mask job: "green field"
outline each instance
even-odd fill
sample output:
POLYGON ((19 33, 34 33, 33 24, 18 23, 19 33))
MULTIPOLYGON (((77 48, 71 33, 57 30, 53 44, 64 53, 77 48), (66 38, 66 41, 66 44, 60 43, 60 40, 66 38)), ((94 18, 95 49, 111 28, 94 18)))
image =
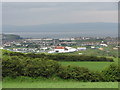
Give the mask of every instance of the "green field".
POLYGON ((61 65, 68 66, 68 65, 75 66, 85 67, 91 70, 95 70, 95 71, 99 70, 99 71, 104 69, 113 63, 114 62, 60 62, 61 65))
MULTIPOLYGON (((66 80, 59 77, 53 76, 54 77, 46 78, 41 77, 34 79, 36 78, 24 77, 17 77, 16 79, 12 78, 6 77, 3 79, 3 83, 2 84, 3 88, 118 88, 118 82, 86 82, 71 80, 66 80)), ((74 62, 76 61, 57 61, 63 66, 69 66, 67 65, 76 66, 85 67, 91 70, 97 71, 101 71, 105 68, 106 68, 110 65, 114 63, 118 64, 116 63, 118 63, 118 58, 114 58, 114 62, 92 62, 94 61, 90 62, 84 61, 82 62, 78 61, 74 62)))
POLYGON ((116 56, 117 58, 118 54, 118 50, 113 50, 112 48, 114 47, 111 46, 107 47, 101 47, 105 50, 93 49, 88 48, 87 50, 79 51, 72 53, 69 54, 73 54, 78 55, 80 53, 84 54, 83 55, 96 56, 106 56, 104 57, 109 56, 116 56), (110 52, 107 52, 108 51, 110 52))
POLYGON ((67 61, 59 62, 61 65, 66 66, 70 65, 73 66, 85 67, 91 70, 98 71, 99 70, 100 71, 106 68, 110 65, 116 63, 118 63, 118 58, 114 58, 114 62, 81 62, 77 61, 79 62, 71 61, 67 61))
POLYGON ((23 79, 18 79, 8 80, 7 78, 7 81, 3 81, 3 88, 118 88, 118 82, 82 82, 71 80, 64 80, 60 79, 56 80, 55 78, 49 79, 44 79, 46 80, 40 79, 35 79, 31 78, 33 79, 27 78, 28 79, 21 78, 23 79))
MULTIPOLYGON (((17 79, 5 78, 2 85, 4 89, 5 88, 118 88, 118 82, 81 82, 73 80, 65 80, 58 78, 54 77, 49 79, 41 78, 35 79, 27 77, 28 78, 20 78, 18 77, 17 79)), ((91 70, 100 71, 105 68, 109 66, 109 65, 113 63, 117 63, 118 60, 119 59, 115 58, 114 59, 115 62, 59 62, 60 64, 65 66, 70 65, 76 66, 85 67, 89 68, 91 70)))
POLYGON ((3 83, 3 88, 118 88, 118 83, 116 82, 93 82, 95 83, 87 82, 49 82, 45 81, 47 82, 41 81, 43 82, 35 82, 31 83, 27 82, 29 83, 23 82, 16 82, 18 83, 14 82, 9 82, 11 83, 7 82, 9 83, 3 83))

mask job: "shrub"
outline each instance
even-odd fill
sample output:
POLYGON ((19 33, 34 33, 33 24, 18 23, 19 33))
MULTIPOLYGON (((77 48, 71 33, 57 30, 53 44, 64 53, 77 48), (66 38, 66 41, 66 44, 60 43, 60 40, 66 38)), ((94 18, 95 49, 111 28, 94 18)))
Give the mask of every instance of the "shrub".
POLYGON ((59 68, 59 64, 55 61, 47 59, 43 60, 45 59, 38 58, 32 59, 34 58, 29 58, 25 57, 27 58, 22 57, 12 56, 8 57, 10 56, 5 56, 3 57, 2 66, 3 71, 2 73, 3 77, 10 76, 10 77, 23 76, 38 77, 38 76, 49 77, 56 73, 57 72, 59 68))
POLYGON ((18 52, 3 51, 3 55, 14 56, 22 56, 32 58, 43 58, 57 61, 100 61, 111 62, 115 61, 111 58, 102 57, 92 56, 80 55, 76 55, 62 54, 47 54, 49 55, 43 54, 45 53, 39 54, 31 53, 25 54, 18 52))
POLYGON ((109 62, 113 62, 113 59, 111 58, 102 57, 92 56, 78 55, 72 55, 58 54, 55 54, 51 55, 46 55, 47 58, 58 61, 102 61, 109 62))
POLYGON ((104 81, 120 81, 120 66, 118 66, 114 64, 110 65, 109 67, 102 71, 103 77, 104 77, 104 81))
POLYGON ((103 80, 103 76, 100 72, 94 71, 96 72, 91 71, 90 74, 89 81, 94 82, 104 81, 103 80))
POLYGON ((22 74, 22 70, 23 66, 20 61, 20 58, 16 57, 18 56, 6 57, 7 56, 3 57, 2 64, 2 75, 3 77, 8 76, 14 77, 19 76, 22 74))
POLYGON ((56 54, 56 55, 36 54, 29 53, 29 54, 14 53, 10 54, 12 52, 4 52, 4 54, 2 58, 2 76, 5 77, 9 76, 15 78, 13 77, 21 76, 25 76, 37 78, 35 77, 42 77, 40 76, 47 78, 58 75, 57 76, 63 79, 72 79, 80 81, 88 81, 92 82, 105 81, 120 81, 120 66, 114 65, 114 64, 107 68, 101 72, 94 72, 87 69, 88 68, 73 66, 62 66, 57 63, 57 61, 62 61, 60 60, 67 61, 80 61, 78 60, 85 61, 85 60, 92 61, 94 60, 99 61, 112 61, 112 59, 110 58, 98 57, 90 56, 86 56, 70 55, 56 54), (54 60, 51 60, 52 59, 54 60))
POLYGON ((37 59, 30 60, 26 60, 26 64, 24 65, 26 66, 23 71, 25 76, 36 77, 37 77, 41 76, 46 77, 46 78, 51 76, 57 72, 59 68, 59 64, 55 61, 51 60, 47 60, 36 58, 37 59))
POLYGON ((71 66, 66 66, 68 67, 61 67, 59 73, 58 71, 58 76, 64 79, 74 79, 80 81, 89 81, 93 82, 102 80, 101 74, 96 72, 92 72, 87 69, 88 68, 81 67, 77 67, 73 66, 75 67, 71 66))

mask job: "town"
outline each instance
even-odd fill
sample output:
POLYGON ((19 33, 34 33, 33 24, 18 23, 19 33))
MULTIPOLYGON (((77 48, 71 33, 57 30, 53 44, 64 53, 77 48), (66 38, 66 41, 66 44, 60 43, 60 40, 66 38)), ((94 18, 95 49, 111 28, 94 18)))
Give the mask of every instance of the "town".
POLYGON ((8 38, 10 39, 7 39, 4 34, 2 45, 1 49, 5 49, 10 51, 26 53, 72 53, 77 52, 77 54, 84 54, 83 51, 85 52, 85 51, 89 50, 96 51, 94 50, 103 51, 107 53, 108 54, 112 49, 112 53, 113 52, 118 50, 118 43, 117 38, 109 37, 80 37, 64 38, 55 39, 51 38, 26 38, 28 39, 24 38, 21 38, 17 36, 17 40, 16 38, 14 39, 12 38, 13 39, 8 38))

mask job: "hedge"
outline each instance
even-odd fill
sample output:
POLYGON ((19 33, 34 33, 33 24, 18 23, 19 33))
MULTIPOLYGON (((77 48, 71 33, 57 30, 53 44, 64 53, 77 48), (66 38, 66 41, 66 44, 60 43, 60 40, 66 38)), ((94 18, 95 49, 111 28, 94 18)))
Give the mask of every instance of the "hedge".
POLYGON ((11 57, 7 56, 3 56, 2 65, 2 70, 3 68, 2 72, 3 70, 2 75, 4 77, 8 76, 13 77, 22 76, 37 77, 41 76, 45 77, 49 77, 56 73, 57 72, 59 68, 59 64, 55 61, 51 60, 46 60, 38 58, 34 59, 29 58, 25 58, 21 57, 23 58, 16 56, 9 56, 11 57))
POLYGON ((44 58, 53 60, 58 61, 89 61, 104 62, 113 62, 115 61, 111 58, 102 57, 92 56, 80 55, 76 55, 62 54, 47 54, 41 53, 43 54, 28 53, 26 54, 18 52, 6 52, 6 51, 2 54, 4 55, 17 56, 21 56, 33 58, 44 58))
POLYGON ((79 55, 71 55, 67 54, 69 55, 65 54, 46 54, 48 55, 44 54, 34 54, 30 53, 25 55, 32 58, 42 58, 40 57, 45 58, 51 59, 57 61, 90 61, 103 62, 103 61, 106 62, 113 62, 115 61, 111 58, 101 57, 93 56, 79 55))
MULTIPOLYGON (((6 55, 4 54, 2 58, 2 74, 3 78, 6 77, 14 77, 21 76, 36 77, 40 77, 40 76, 44 77, 49 78, 53 76, 57 76, 63 79, 74 79, 80 81, 84 81, 84 82, 88 81, 93 82, 97 82, 102 81, 106 82, 111 81, 120 81, 120 66, 116 65, 112 65, 104 70, 100 72, 95 71, 91 71, 88 69, 83 67, 71 66, 62 66, 56 61, 49 59, 45 57, 39 58, 34 57, 34 58, 29 56, 25 56, 21 54, 16 54, 16 56, 12 54, 13 56, 6 55)), ((42 57, 44 55, 43 53, 42 57)), ((32 56, 32 54, 30 55, 32 56)))
POLYGON ((74 66, 75 67, 71 66, 66 66, 68 67, 62 67, 59 72, 58 75, 60 77, 64 79, 74 79, 80 81, 87 81, 94 82, 103 81, 103 78, 101 74, 102 73, 96 72, 91 71, 86 68, 82 67, 78 67, 74 66))
POLYGON ((15 77, 13 78, 20 76, 36 77, 40 77, 40 76, 44 77, 49 78, 53 76, 57 76, 63 79, 74 79, 79 81, 83 81, 85 82, 87 81, 94 82, 105 81, 103 82, 114 81, 120 81, 120 67, 116 65, 112 65, 101 72, 94 71, 90 71, 89 69, 83 67, 71 66, 62 66, 55 61, 42 58, 34 58, 36 59, 31 58, 27 58, 15 56, 3 56, 2 66, 3 72, 2 71, 3 78, 6 77, 15 77))
POLYGON ((119 81, 120 83, 120 66, 113 64, 109 66, 109 67, 102 71, 102 75, 104 76, 104 81, 114 81, 112 82, 117 81, 119 81))

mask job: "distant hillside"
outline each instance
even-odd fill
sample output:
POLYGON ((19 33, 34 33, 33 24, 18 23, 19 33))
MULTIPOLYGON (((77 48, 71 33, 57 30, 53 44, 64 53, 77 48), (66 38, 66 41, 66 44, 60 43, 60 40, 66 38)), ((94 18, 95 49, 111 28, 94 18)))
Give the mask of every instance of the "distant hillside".
POLYGON ((9 34, 2 34, 2 40, 13 40, 22 39, 19 35, 9 34))

